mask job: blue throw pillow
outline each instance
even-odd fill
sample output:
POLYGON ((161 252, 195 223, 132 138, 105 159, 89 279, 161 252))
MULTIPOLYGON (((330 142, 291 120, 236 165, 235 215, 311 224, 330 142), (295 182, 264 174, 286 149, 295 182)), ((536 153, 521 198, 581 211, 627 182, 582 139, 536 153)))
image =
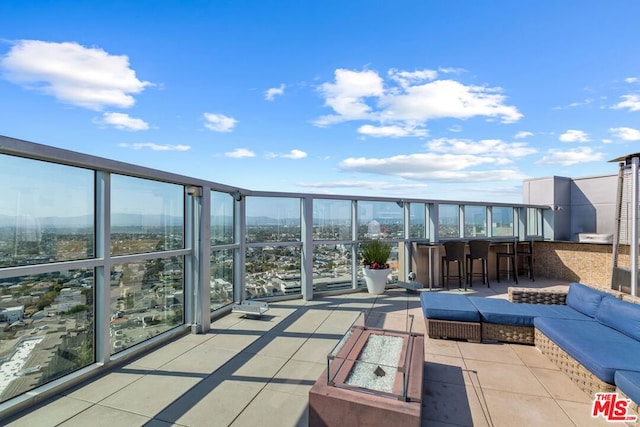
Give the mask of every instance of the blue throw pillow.
POLYGON ((601 301, 607 294, 578 283, 570 283, 570 286, 566 300, 566 304, 576 310, 590 317, 595 317, 597 311, 601 301))
POLYGON ((600 306, 597 311, 596 318, 599 322, 639 341, 640 341, 640 305, 620 300, 608 295, 607 297, 602 299, 600 306))

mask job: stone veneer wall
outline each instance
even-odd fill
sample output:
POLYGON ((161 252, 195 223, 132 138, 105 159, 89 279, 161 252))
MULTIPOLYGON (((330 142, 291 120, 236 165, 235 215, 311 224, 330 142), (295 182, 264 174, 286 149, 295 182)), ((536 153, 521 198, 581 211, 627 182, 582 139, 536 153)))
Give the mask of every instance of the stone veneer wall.
MULTIPOLYGON (((536 277, 542 277, 584 283, 606 288, 610 288, 612 265, 612 244, 597 244, 570 242, 552 242, 542 241, 534 243, 534 270, 536 277)), ((618 265, 623 266, 629 266, 628 246, 619 246, 618 265)))

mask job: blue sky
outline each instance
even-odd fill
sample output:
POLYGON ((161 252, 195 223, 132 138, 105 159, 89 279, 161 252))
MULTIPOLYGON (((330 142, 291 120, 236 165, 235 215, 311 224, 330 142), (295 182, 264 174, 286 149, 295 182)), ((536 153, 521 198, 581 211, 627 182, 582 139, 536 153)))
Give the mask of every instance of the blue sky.
POLYGON ((0 4, 0 134, 26 140, 255 190, 487 201, 521 202, 521 179, 554 175, 578 177, 618 172, 609 159, 640 151, 640 1, 332 1, 60 1, 3 0, 0 4))

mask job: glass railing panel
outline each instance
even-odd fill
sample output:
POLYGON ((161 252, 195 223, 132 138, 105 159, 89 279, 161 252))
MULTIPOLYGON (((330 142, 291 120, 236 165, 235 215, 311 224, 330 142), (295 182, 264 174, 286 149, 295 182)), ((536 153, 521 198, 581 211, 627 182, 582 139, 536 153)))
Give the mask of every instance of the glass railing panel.
POLYGON ((337 290, 352 289, 352 249, 353 245, 347 244, 340 244, 330 245, 314 245, 313 268, 313 285, 314 291, 319 293, 337 290))
POLYGON ((353 237, 351 235, 352 221, 351 200, 341 200, 313 199, 313 240, 349 240, 353 237))
POLYGON ((0 201, 0 267, 5 267, 84 259, 94 257, 94 172, 90 170, 0 154, 0 201))
POLYGON ((183 257, 170 257, 125 263, 112 266, 110 274, 110 333, 111 354, 116 353, 167 331, 184 323, 183 313, 184 307, 183 257))
POLYGON ((111 255, 120 255, 144 253, 184 248, 184 187, 180 185, 118 175, 113 175, 111 181, 111 255))
POLYGON ((540 236, 542 228, 541 226, 542 220, 541 210, 537 208, 526 208, 527 216, 527 236, 540 236))
POLYGON ((512 237, 515 235, 514 218, 514 209, 511 207, 492 207, 492 237, 512 237))
POLYGON ((438 207, 439 235, 438 234, 439 239, 448 238, 460 238, 460 214, 459 205, 447 204, 439 204, 438 207))
POLYGON ((477 237, 487 237, 487 210, 486 206, 470 205, 464 205, 464 237, 470 238, 477 237))
POLYGON ((234 303, 233 286, 233 271, 234 249, 228 249, 226 250, 212 250, 210 264, 210 298, 211 310, 215 310, 219 308, 234 303))
POLYGON ((232 196, 228 193, 211 191, 211 220, 210 225, 211 231, 211 245, 229 244, 234 242, 234 231, 233 227, 234 221, 234 202, 232 196))
POLYGON ((246 240, 248 243, 261 242, 297 242, 301 241, 301 203, 299 198, 263 197, 246 197, 246 240))
POLYGON ((426 205, 423 203, 411 203, 409 208, 410 216, 410 224, 409 229, 411 238, 423 239, 428 237, 427 233, 426 224, 426 205))
POLYGON ((404 213, 403 209, 398 203, 394 202, 358 201, 358 239, 395 238, 404 238, 404 213))
POLYGON ((301 250, 300 246, 270 246, 266 247, 246 248, 246 299, 260 298, 289 295, 301 295, 301 250))
POLYGON ((95 362, 94 337, 94 281, 92 269, 78 269, 59 272, 1 279, 0 294, 3 309, 0 314, 0 401, 4 401, 91 364, 95 362))

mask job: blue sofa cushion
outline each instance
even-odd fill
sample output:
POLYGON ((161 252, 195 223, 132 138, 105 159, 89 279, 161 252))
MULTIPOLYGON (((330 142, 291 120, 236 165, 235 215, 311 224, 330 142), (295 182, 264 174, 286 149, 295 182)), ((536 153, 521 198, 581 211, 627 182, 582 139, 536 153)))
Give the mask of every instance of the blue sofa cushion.
POLYGON ((640 354, 640 342, 626 335, 595 321, 582 321, 578 320, 537 317, 534 321, 534 326, 561 348, 601 380, 614 385, 614 375, 616 370, 627 370, 632 371, 638 369, 638 354, 640 354))
POLYGON ((421 304, 425 318, 443 320, 462 321, 477 322, 481 320, 478 312, 474 305, 470 303, 467 297, 463 295, 458 295, 436 292, 421 292, 421 304))
POLYGON ((576 310, 591 317, 595 317, 596 313, 601 301, 607 294, 578 283, 570 283, 570 286, 566 300, 566 304, 576 310))
POLYGON ((640 372, 633 371, 617 370, 614 377, 615 384, 622 392, 637 404, 640 402, 640 372))
POLYGON ((620 300, 612 296, 604 297, 596 313, 596 320, 633 338, 640 341, 640 305, 620 300))
POLYGON ((513 303, 505 299, 474 297, 468 297, 469 301, 477 308, 480 314, 481 321, 486 323, 521 326, 534 326, 533 319, 539 316, 580 320, 594 320, 589 317, 565 305, 552 305, 520 303, 513 303))

